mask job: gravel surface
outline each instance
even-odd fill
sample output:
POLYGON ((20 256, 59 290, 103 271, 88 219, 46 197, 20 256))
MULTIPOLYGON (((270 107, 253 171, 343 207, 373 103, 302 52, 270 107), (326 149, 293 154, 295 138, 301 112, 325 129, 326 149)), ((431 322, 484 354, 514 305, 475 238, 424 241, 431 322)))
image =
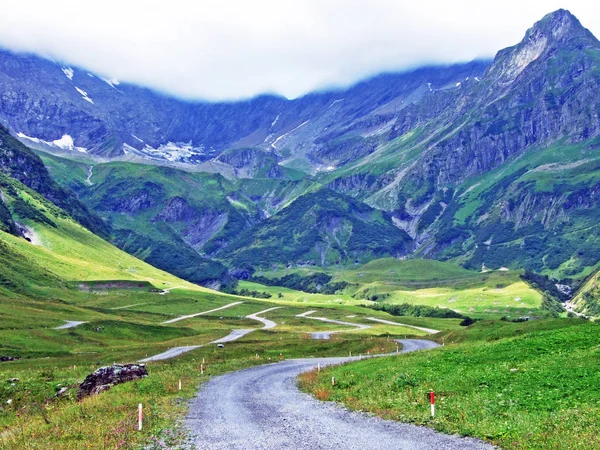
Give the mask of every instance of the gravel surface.
POLYGON ((67 321, 65 324, 55 328, 56 329, 58 330, 63 329, 67 329, 76 327, 87 322, 83 321, 67 321))
MULTIPOLYGON (((334 403, 320 402, 309 395, 300 392, 295 384, 297 375, 316 367, 318 362, 323 366, 357 360, 357 358, 321 358, 290 360, 239 371, 214 378, 203 386, 197 396, 190 404, 190 411, 185 422, 185 428, 189 431, 191 438, 188 449, 219 449, 333 449, 337 450, 354 449, 433 449, 492 449, 493 447, 477 440, 441 434, 427 428, 385 420, 361 413, 352 412, 334 403)), ((422 340, 401 340, 403 353, 437 347, 434 342, 422 340)))
MULTIPOLYGON (((354 323, 335 320, 322 317, 313 317, 310 315, 317 311, 307 311, 296 316, 296 317, 315 320, 321 321, 323 322, 337 324, 351 326, 360 329, 368 329, 372 326, 368 325, 354 323)), ((311 338, 317 340, 329 340, 332 334, 342 333, 345 330, 336 330, 338 331, 320 332, 311 332, 311 338)))
POLYGON ((419 330, 432 334, 438 333, 441 331, 439 330, 431 329, 417 326, 404 324, 382 319, 375 318, 371 317, 368 317, 365 319, 385 324, 399 326, 416 329, 419 330))
POLYGON ((175 347, 168 350, 162 353, 143 359, 139 360, 139 362, 146 362, 164 360, 176 357, 188 352, 197 349, 203 346, 199 345, 197 346, 189 346, 175 347))
MULTIPOLYGON (((205 345, 198 345, 196 346, 189 346, 175 347, 156 355, 141 360, 138 362, 146 362, 164 360, 172 358, 204 346, 205 345)), ((229 335, 211 342, 207 345, 214 344, 225 343, 232 342, 256 330, 257 329, 237 329, 232 331, 229 335)), ((258 315, 281 308, 282 307, 275 307, 246 316, 246 318, 252 319, 261 322, 265 326, 261 329, 270 329, 275 327, 277 323, 266 318, 258 317, 258 315)), ((194 315, 195 316, 212 312, 227 308, 243 302, 237 302, 217 309, 194 315)), ((169 322, 173 322, 183 319, 181 318, 177 318, 169 322)), ((184 318, 194 317, 192 316, 186 316, 184 318)))
POLYGON ((204 315, 214 312, 218 311, 238 305, 244 303, 240 301, 241 302, 236 302, 214 309, 190 315, 181 316, 174 319, 173 319, 163 322, 163 324, 167 324, 174 323, 179 321, 204 315))

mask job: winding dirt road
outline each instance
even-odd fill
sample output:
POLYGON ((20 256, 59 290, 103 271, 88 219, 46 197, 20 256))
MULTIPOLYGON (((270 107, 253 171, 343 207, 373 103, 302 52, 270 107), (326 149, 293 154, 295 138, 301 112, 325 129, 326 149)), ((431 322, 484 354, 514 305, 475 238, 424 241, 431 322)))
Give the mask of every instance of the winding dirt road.
MULTIPOLYGON (((335 320, 322 317, 316 317, 310 316, 317 311, 307 311, 301 314, 299 314, 295 317, 320 321, 333 324, 344 325, 353 327, 357 329, 368 329, 372 326, 367 325, 349 322, 335 320)), ((337 330, 335 331, 315 332, 311 332, 311 338, 317 340, 326 340, 330 339, 332 334, 343 333, 349 330, 337 330)))
MULTIPOLYGON (((195 346, 189 346, 175 347, 156 355, 142 359, 138 362, 147 362, 164 360, 172 358, 204 346, 205 345, 197 345, 195 346)), ((211 342, 206 345, 232 342, 258 329, 237 329, 232 331, 229 335, 211 342)), ((246 316, 246 318, 258 321, 264 324, 263 330, 274 328, 278 323, 259 316, 260 315, 280 308, 282 307, 274 307, 246 316)), ((224 309, 235 305, 237 304, 230 304, 223 307, 190 316, 181 317, 164 323, 171 323, 188 318, 224 309)))
MULTIPOLYGON (((445 435, 424 427, 384 420, 364 414, 350 411, 333 403, 320 402, 309 395, 300 392, 296 385, 296 375, 315 368, 319 362, 322 366, 342 363, 359 359, 346 357, 290 360, 279 363, 265 365, 216 377, 204 385, 197 396, 190 404, 190 410, 185 422, 185 427, 192 436, 188 448, 205 450, 230 449, 246 450, 255 449, 309 449, 332 450, 347 449, 440 450, 493 449, 490 445, 474 439, 445 435)), ((403 353, 437 347, 434 342, 423 340, 401 340, 403 353)))

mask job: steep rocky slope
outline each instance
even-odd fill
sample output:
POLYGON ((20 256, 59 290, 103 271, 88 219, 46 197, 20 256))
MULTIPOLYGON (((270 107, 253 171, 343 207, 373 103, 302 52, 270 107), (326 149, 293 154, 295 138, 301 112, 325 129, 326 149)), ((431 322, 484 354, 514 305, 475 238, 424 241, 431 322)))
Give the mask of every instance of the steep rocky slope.
MULTIPOLYGON (((103 221, 88 209, 69 191, 62 188, 53 180, 40 158, 20 142, 11 136, 6 128, 0 124, 0 172, 5 174, 21 182, 64 210, 80 223, 95 233, 105 237, 109 235, 109 229, 103 221)), ((0 192, 0 220, 4 217, 6 231, 15 233, 15 227, 11 226, 6 208, 2 206, 3 200, 0 192)))
MULTIPOLYGON (((72 154, 85 153, 108 156, 184 162, 198 164, 212 159, 228 148, 258 147, 271 151, 281 149, 280 159, 286 158, 289 153, 312 153, 311 148, 298 140, 318 143, 320 135, 325 137, 340 126, 362 120, 378 108, 392 111, 404 103, 418 99, 429 84, 435 88, 446 86, 466 77, 481 75, 489 63, 485 61, 447 67, 431 67, 408 73, 382 75, 346 90, 313 94, 294 100, 273 96, 261 96, 247 101, 220 103, 185 101, 162 95, 140 87, 102 78, 83 69, 65 65, 33 56, 0 51, 0 122, 4 123, 27 144, 72 154)), ((317 162, 304 164, 315 169, 322 163, 317 162)))
POLYGON ((428 67, 401 74, 384 74, 345 90, 311 94, 293 101, 271 96, 224 104, 180 101, 134 86, 107 81, 85 71, 24 55, 0 53, 0 115, 23 142, 79 160, 71 163, 48 155, 45 159, 57 181, 73 189, 87 206, 111 221, 118 244, 139 256, 153 254, 156 262, 179 249, 195 257, 216 257, 233 267, 264 266, 270 261, 285 264, 333 264, 384 256, 416 256, 456 260, 471 268, 529 268, 569 283, 570 278, 582 279, 600 265, 595 249, 600 242, 599 226, 600 158, 600 43, 571 13, 560 9, 537 22, 517 45, 500 51, 494 60, 446 67, 428 67), (102 161, 99 156, 128 159, 131 163, 102 161), (383 245, 380 234, 391 240, 383 245))

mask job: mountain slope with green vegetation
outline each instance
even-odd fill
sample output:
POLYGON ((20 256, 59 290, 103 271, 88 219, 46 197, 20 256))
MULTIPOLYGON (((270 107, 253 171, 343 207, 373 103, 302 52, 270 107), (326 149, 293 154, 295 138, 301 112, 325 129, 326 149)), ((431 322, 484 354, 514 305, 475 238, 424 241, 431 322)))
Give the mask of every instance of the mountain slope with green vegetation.
POLYGON ((301 196, 286 208, 242 234, 221 256, 229 260, 234 267, 243 268, 269 267, 274 264, 332 265, 367 261, 374 258, 389 255, 398 256, 408 253, 410 249, 410 239, 408 235, 394 226, 391 220, 386 214, 367 206, 348 197, 327 189, 323 189, 314 193, 301 196))
POLYGON ((20 236, 15 236, 2 231, 2 245, 6 250, 3 271, 12 271, 11 267, 18 267, 18 271, 4 274, 3 278, 10 281, 29 279, 28 283, 34 286, 38 280, 41 287, 47 285, 42 279, 59 279, 70 282, 94 280, 136 280, 152 281, 156 288, 164 288, 177 284, 183 284, 190 289, 201 290, 201 288, 155 268, 118 249, 94 234, 76 222, 62 210, 51 203, 39 194, 13 179, 0 174, 0 190, 6 206, 13 220, 18 222, 27 229, 27 239, 20 236), (32 273, 27 272, 26 267, 32 267, 32 273), (39 281, 36 275, 43 277, 39 281))
MULTIPOLYGON (((64 210, 74 219, 95 233, 106 237, 109 233, 109 229, 102 220, 80 203, 71 191, 62 189, 51 177, 43 163, 37 155, 19 141, 10 135, 8 131, 4 126, 0 125, 0 172, 18 180, 40 194, 45 198, 64 210)), ((3 213, 0 210, 0 221, 3 213)))

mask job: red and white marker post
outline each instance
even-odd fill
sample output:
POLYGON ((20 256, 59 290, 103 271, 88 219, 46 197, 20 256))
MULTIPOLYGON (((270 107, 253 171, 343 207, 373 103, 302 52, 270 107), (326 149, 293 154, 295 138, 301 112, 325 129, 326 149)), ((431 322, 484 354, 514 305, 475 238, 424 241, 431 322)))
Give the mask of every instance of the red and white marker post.
POLYGON ((434 417, 435 413, 435 395, 433 391, 429 393, 430 397, 431 410, 431 414, 432 418, 434 417))
POLYGON ((141 402, 138 406, 138 431, 142 431, 143 412, 142 406, 141 402))

